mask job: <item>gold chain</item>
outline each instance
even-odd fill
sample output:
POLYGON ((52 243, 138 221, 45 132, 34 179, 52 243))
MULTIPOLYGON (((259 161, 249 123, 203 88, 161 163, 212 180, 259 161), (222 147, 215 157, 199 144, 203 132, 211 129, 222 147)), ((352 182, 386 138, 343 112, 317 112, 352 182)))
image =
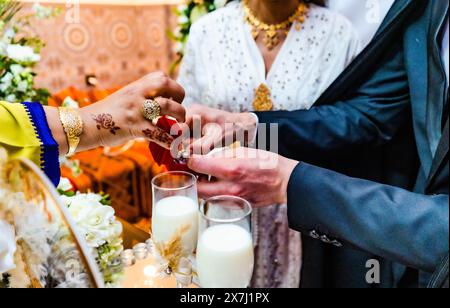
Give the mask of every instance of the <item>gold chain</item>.
POLYGON ((255 40, 258 38, 261 32, 264 32, 265 36, 263 41, 266 47, 271 50, 279 44, 280 40, 279 31, 283 31, 287 34, 292 25, 296 22, 296 29, 298 32, 301 28, 301 24, 305 23, 305 19, 309 9, 307 4, 302 1, 297 8, 294 14, 290 16, 287 20, 277 24, 268 24, 261 21, 254 15, 249 5, 249 0, 243 0, 243 7, 245 15, 245 21, 251 25, 252 29, 252 34, 255 40))

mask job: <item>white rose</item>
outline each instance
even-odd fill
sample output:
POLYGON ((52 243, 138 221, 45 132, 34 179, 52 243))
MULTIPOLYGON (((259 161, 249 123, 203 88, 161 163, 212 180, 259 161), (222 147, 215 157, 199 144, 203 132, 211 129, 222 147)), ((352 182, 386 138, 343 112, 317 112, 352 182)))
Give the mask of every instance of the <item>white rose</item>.
POLYGON ((215 7, 217 8, 221 8, 225 6, 227 2, 227 0, 215 0, 214 3, 215 7))
POLYGON ((183 15, 180 15, 178 18, 178 23, 181 24, 185 24, 189 22, 189 18, 188 20, 187 16, 183 15))
POLYGON ((183 12, 188 8, 186 4, 182 4, 177 7, 178 12, 183 12))
POLYGON ((104 198, 101 195, 93 193, 87 193, 89 194, 84 194, 84 195, 86 199, 87 200, 92 203, 92 205, 100 206, 103 207, 104 205, 99 202, 104 198))
POLYGON ((2 41, 0 41, 0 55, 2 56, 6 56, 7 54, 6 55, 6 51, 8 44, 6 42, 2 41))
POLYGON ((88 243, 92 247, 98 247, 106 243, 110 239, 114 238, 116 231, 112 222, 114 219, 114 211, 111 207, 107 206, 96 206, 90 209, 84 208, 79 214, 81 219, 78 223, 79 227, 84 230, 88 243))
POLYGON ((0 240, 0 274, 7 272, 15 268, 14 260, 14 256, 16 249, 15 235, 14 228, 3 220, 0 220, 0 235, 1 233, 0 240))
POLYGON ((121 223, 117 221, 113 224, 113 237, 116 238, 120 238, 120 235, 121 237, 123 231, 123 227, 121 223))
POLYGON ((16 103, 17 101, 17 99, 15 95, 13 94, 9 95, 5 98, 6 101, 12 103, 16 103))
POLYGON ((32 48, 27 46, 24 46, 16 44, 12 44, 12 45, 7 46, 6 51, 8 57, 18 62, 36 62, 40 61, 40 55, 36 54, 32 48))
POLYGON ((175 26, 174 33, 177 37, 181 36, 181 27, 177 26, 176 28, 175 26))
POLYGON ((18 64, 13 64, 15 65, 11 65, 10 68, 11 73, 15 76, 17 76, 23 73, 24 71, 25 73, 25 68, 22 66, 18 64))
POLYGON ((52 9, 48 7, 43 6, 38 3, 36 3, 33 5, 33 9, 35 12, 35 16, 39 19, 46 19, 52 16, 52 9))
POLYGON ((178 41, 175 45, 174 50, 176 53, 180 53, 184 51, 185 47, 183 43, 179 42, 178 41))
POLYGON ((27 91, 28 87, 28 82, 26 81, 20 81, 17 86, 17 91, 20 92, 25 93, 27 91))
POLYGON ((76 222, 78 229, 85 237, 89 246, 94 248, 98 247, 115 238, 122 233, 122 226, 115 221, 115 212, 112 207, 101 204, 100 201, 102 197, 96 194, 78 194, 73 197, 68 197, 62 196, 62 198, 68 207, 71 215, 76 222))
POLYGON ((72 197, 62 196, 61 197, 63 201, 69 209, 69 211, 76 220, 80 214, 79 213, 86 208, 90 208, 96 206, 105 206, 100 203, 100 201, 102 198, 101 196, 94 194, 83 194, 79 193, 72 197))
POLYGON ((12 73, 11 72, 7 72, 2 78, 0 81, 0 82, 11 85, 11 83, 14 77, 12 73))
POLYGON ((73 187, 69 179, 61 177, 60 180, 60 182, 57 188, 58 190, 63 191, 65 192, 70 191, 74 188, 73 187))
POLYGON ((62 104, 63 107, 75 108, 76 109, 80 108, 78 102, 74 100, 69 96, 65 98, 62 104))
POLYGON ((15 37, 16 33, 14 29, 10 28, 9 28, 5 31, 4 36, 4 40, 10 41, 15 37))
POLYGON ((7 73, 6 73, 0 81, 0 91, 4 92, 12 85, 13 75, 9 72, 7 73))

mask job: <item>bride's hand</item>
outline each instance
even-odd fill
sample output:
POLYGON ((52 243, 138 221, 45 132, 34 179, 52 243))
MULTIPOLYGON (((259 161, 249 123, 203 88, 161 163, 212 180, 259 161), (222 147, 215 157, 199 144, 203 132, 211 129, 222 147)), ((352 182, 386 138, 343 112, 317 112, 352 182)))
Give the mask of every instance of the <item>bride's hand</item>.
POLYGON ((227 146, 237 141, 244 145, 253 141, 256 134, 257 124, 257 118, 253 114, 247 113, 233 113, 211 108, 201 105, 193 105, 187 109, 186 123, 190 128, 192 132, 193 141, 190 146, 191 152, 198 154, 207 154, 214 148, 227 146))
MULTIPOLYGON (((145 100, 154 98, 161 108, 161 115, 166 115, 174 117, 180 122, 184 122, 186 113, 181 104, 184 98, 184 89, 162 72, 157 72, 148 75, 137 81, 128 85, 110 96, 99 102, 80 109, 79 112, 84 124, 83 132, 77 151, 87 150, 100 146, 117 146, 125 143, 130 140, 142 137, 170 149, 173 139, 170 135, 153 125, 151 121, 144 118, 142 110, 145 100)), ((46 109, 47 117, 55 138, 60 145, 61 154, 67 153, 67 142, 58 142, 66 138, 58 117, 56 109, 46 109)))

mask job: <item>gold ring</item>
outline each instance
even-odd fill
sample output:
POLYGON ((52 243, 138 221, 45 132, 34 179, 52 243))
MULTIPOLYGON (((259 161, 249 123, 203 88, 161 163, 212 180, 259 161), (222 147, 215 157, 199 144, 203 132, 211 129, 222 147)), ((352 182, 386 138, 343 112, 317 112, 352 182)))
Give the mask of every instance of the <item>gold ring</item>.
POLYGON ((150 121, 152 121, 161 116, 161 108, 159 104, 154 100, 149 99, 144 102, 142 111, 144 118, 150 121))

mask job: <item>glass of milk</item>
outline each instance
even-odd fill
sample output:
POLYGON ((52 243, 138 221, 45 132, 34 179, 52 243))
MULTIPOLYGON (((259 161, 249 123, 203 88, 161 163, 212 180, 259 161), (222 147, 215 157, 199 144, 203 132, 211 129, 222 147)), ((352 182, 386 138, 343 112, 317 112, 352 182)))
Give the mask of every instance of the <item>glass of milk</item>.
POLYGON ((254 253, 253 242, 251 232, 251 218, 252 208, 249 202, 241 198, 229 196, 219 196, 207 200, 200 206, 200 215, 199 238, 197 249, 197 272, 200 286, 204 288, 247 288, 251 281, 254 265, 254 253))
POLYGON ((183 248, 189 253, 194 253, 197 244, 199 216, 198 209, 197 180, 195 176, 187 172, 175 171, 161 174, 155 177, 152 181, 153 204, 152 219, 152 236, 155 243, 166 243, 181 235, 182 237, 183 248))

